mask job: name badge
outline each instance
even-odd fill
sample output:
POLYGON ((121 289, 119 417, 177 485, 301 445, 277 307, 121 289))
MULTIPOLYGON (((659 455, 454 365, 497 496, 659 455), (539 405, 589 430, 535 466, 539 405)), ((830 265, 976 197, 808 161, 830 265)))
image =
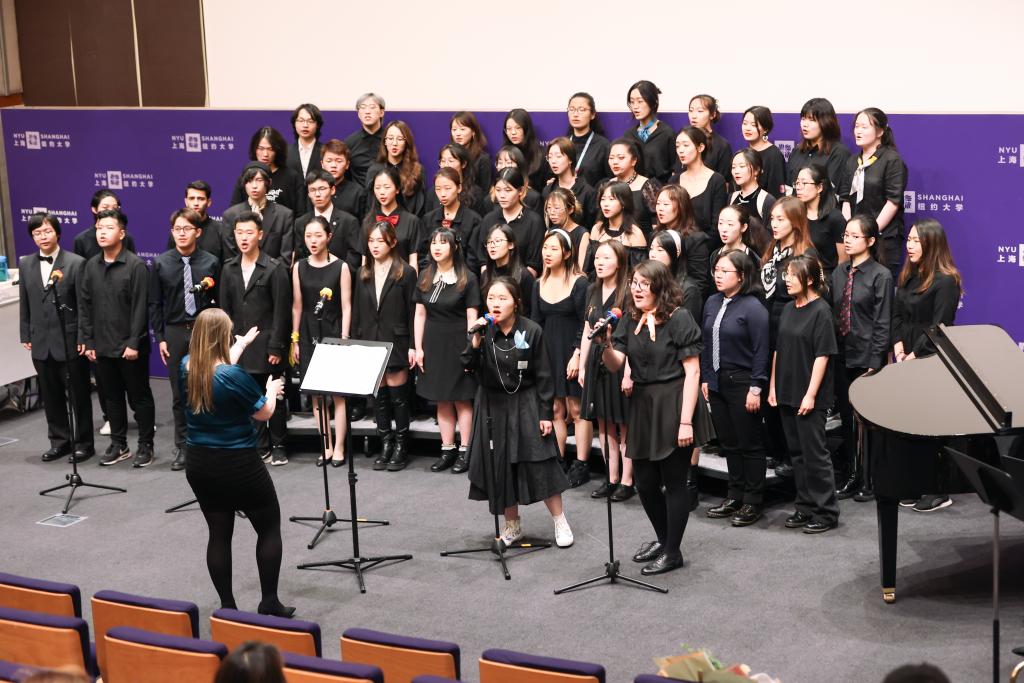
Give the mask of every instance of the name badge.
POLYGON ((528 361, 526 360, 521 360, 517 362, 517 369, 521 371, 526 370, 528 367, 528 361))

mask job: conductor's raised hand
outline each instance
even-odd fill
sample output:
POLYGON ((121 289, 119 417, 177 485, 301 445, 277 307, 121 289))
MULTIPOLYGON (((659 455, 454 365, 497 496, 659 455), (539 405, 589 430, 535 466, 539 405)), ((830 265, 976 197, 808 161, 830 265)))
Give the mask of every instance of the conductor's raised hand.
POLYGON ((284 380, 280 377, 276 378, 272 376, 268 378, 266 385, 266 397, 278 397, 283 394, 284 380))
POLYGON ((547 436, 552 433, 553 429, 553 425, 552 421, 548 420, 541 420, 539 425, 540 427, 540 432, 542 436, 547 436))

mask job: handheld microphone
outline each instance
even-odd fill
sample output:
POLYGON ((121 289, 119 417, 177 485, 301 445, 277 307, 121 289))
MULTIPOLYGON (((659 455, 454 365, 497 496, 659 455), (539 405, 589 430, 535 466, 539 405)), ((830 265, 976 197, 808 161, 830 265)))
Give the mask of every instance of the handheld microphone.
POLYGON ((191 290, 192 293, 200 293, 214 287, 215 283, 214 278, 207 276, 202 279, 199 283, 194 285, 191 290))
POLYGON ((482 332, 490 325, 494 323, 494 317, 488 313, 483 316, 486 322, 477 324, 473 326, 467 331, 469 335, 476 334, 482 332))
POLYGON ((50 275, 47 283, 44 287, 44 292, 48 292, 55 287, 58 282, 63 278, 64 274, 60 269, 53 269, 50 275))
POLYGON ((313 311, 314 315, 318 316, 322 313, 325 303, 333 299, 333 292, 330 288, 324 287, 319 291, 320 297, 313 311))
POLYGON ((588 339, 592 339, 597 335, 602 332, 604 328, 610 325, 614 326, 615 322, 621 318, 622 310, 616 307, 606 313, 605 317, 597 322, 588 336, 588 339))

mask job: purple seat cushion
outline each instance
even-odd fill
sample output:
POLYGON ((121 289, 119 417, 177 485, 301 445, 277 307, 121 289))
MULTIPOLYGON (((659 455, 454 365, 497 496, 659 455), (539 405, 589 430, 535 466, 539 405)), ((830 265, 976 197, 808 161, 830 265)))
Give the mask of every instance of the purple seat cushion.
POLYGON ((72 584, 56 582, 26 577, 0 572, 0 583, 38 591, 71 595, 75 616, 82 617, 80 588, 72 584))
POLYGON ((375 666, 363 664, 336 661, 284 652, 281 652, 286 667, 305 671, 370 680, 376 683, 384 683, 384 678, 382 670, 375 666))
POLYGON ((695 683, 695 682, 686 680, 660 676, 655 674, 640 674, 634 678, 634 683, 664 683, 667 681, 678 681, 684 683, 695 683))
POLYGON ((603 666, 591 663, 564 659, 540 656, 500 649, 490 649, 483 652, 482 656, 484 660, 511 665, 582 676, 593 676, 601 683, 605 683, 605 671, 603 666))
POLYGON ((321 631, 319 625, 313 622, 299 620, 259 614, 226 608, 220 608, 213 613, 211 617, 253 626, 263 627, 271 629, 310 634, 314 638, 315 651, 318 657, 322 656, 321 637, 321 631))
POLYGON ((28 675, 37 672, 39 669, 35 667, 0 660, 0 681, 11 682, 15 682, 20 681, 28 675))
POLYGON ((431 675, 421 675, 413 678, 411 683, 458 683, 455 679, 451 679, 439 676, 431 675))
POLYGON ((342 634, 342 638, 396 647, 448 654, 453 657, 456 674, 456 678, 461 678, 460 661, 460 649, 458 645, 450 642, 403 636, 366 629, 358 628, 349 628, 342 634))
POLYGON ((95 671, 94 657, 89 638, 89 630, 88 625, 82 618, 51 615, 17 609, 0 607, 0 620, 14 621, 47 627, 73 630, 77 631, 81 644, 83 660, 88 671, 95 671))
POLYGON ((221 643, 193 638, 161 634, 131 627, 113 627, 106 634, 111 638, 144 645, 201 654, 211 654, 223 659, 228 653, 226 646, 221 643))
POLYGON ((92 595, 96 599, 134 606, 165 611, 187 613, 190 619, 193 638, 199 636, 199 618, 197 605, 191 602, 147 597, 108 590, 102 590, 92 595))

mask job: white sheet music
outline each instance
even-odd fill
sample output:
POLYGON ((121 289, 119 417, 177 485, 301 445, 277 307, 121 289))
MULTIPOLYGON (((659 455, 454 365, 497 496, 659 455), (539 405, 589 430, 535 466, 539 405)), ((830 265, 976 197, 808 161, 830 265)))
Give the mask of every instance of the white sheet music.
POLYGON ((341 393, 355 395, 375 395, 380 375, 387 362, 389 354, 388 348, 383 346, 363 346, 356 342, 350 345, 320 344, 315 346, 311 360, 301 385, 301 390, 311 392, 341 393))

